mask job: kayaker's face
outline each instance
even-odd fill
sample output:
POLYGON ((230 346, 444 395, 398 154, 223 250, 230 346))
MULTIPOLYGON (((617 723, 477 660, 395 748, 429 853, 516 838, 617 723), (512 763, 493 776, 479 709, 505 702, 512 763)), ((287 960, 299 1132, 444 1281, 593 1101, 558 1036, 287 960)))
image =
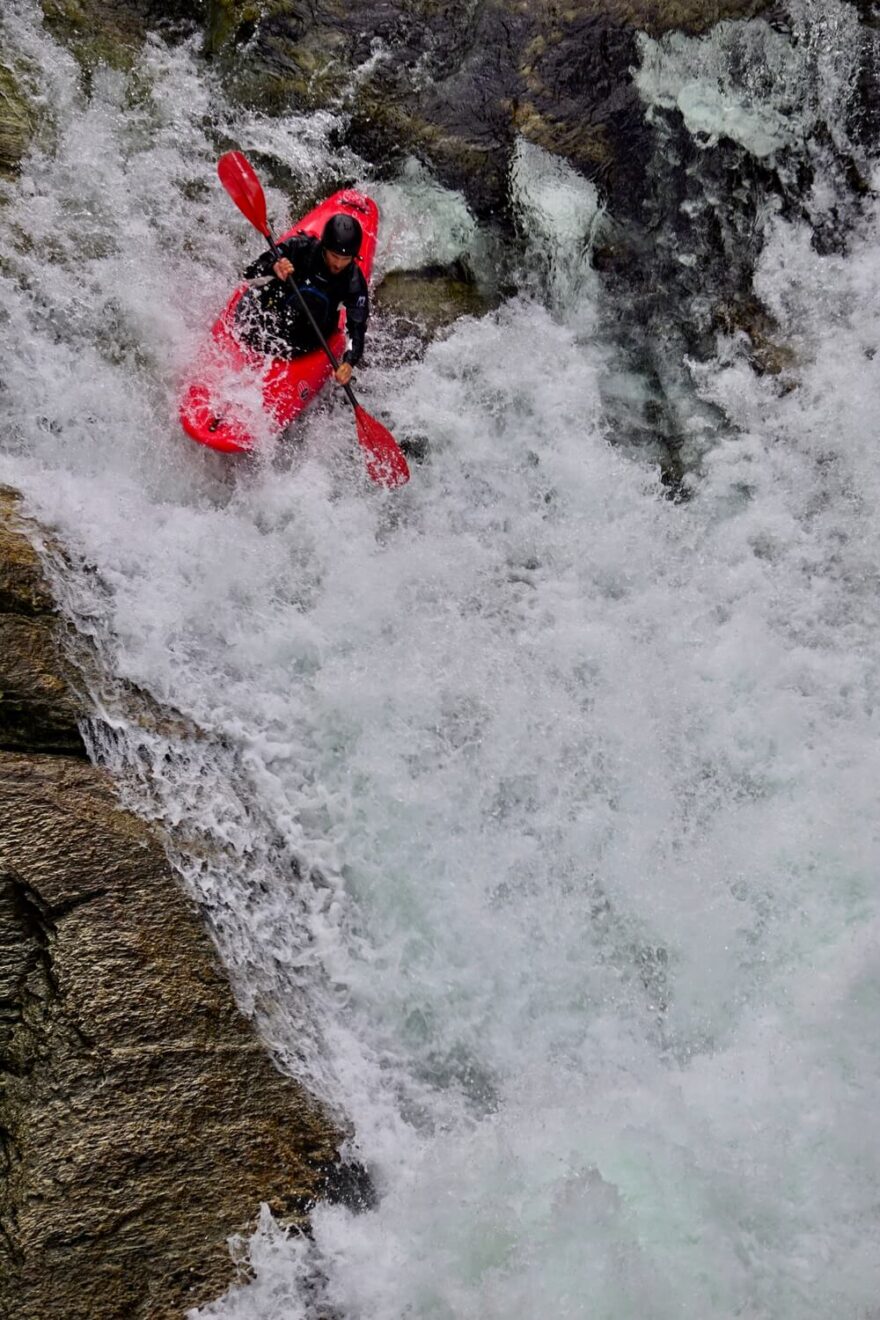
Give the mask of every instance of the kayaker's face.
POLYGON ((354 258, 349 255, 343 255, 333 252, 328 249, 323 249, 323 257, 326 264, 333 275, 339 274, 352 263, 354 258))

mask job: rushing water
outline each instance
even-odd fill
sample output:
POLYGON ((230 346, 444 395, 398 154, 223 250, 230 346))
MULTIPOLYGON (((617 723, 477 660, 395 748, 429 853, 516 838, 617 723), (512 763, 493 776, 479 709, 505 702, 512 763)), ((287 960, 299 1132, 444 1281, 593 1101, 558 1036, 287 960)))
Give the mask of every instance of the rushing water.
MULTIPOLYGON (((879 209, 867 202, 842 254, 818 256, 806 225, 763 213, 766 243, 755 283, 797 356, 783 377, 755 376, 734 336, 710 363, 691 364, 692 498, 671 503, 643 446, 629 444, 623 400, 641 395, 603 329, 601 286, 582 254, 602 218, 592 188, 524 146, 514 171, 543 282, 400 365, 392 332, 377 321, 362 399, 400 431, 428 437, 429 457, 403 492, 383 493, 365 480, 345 405, 328 398, 287 445, 237 472, 184 439, 174 413, 188 361, 254 241, 213 180, 217 138, 278 156, 305 193, 332 186, 339 171, 370 187, 368 163, 330 155, 331 115, 268 122, 230 109, 191 50, 148 45, 135 75, 99 72, 86 100, 72 60, 39 31, 30 0, 11 0, 2 20, 43 101, 41 136, 0 210, 0 329, 4 342, 0 471, 65 545, 76 569, 59 575, 68 609, 104 659, 93 751, 115 770, 128 801, 167 825, 174 859, 212 924, 239 997, 285 1064, 352 1119, 380 1198, 372 1212, 320 1207, 311 1243, 285 1235, 268 1217, 250 1245, 255 1281, 199 1313, 228 1320, 292 1320, 332 1309, 351 1320, 696 1317, 868 1320, 880 1295, 878 1092, 878 593, 879 209), (130 684, 172 708, 180 719, 148 719, 130 684)), ((763 154, 797 105, 769 97, 762 113, 731 98, 722 35, 645 50, 643 94, 658 105, 680 97, 700 134, 731 126, 763 154)), ((477 268, 492 252, 462 203, 415 168, 373 189, 383 209, 381 269, 467 254, 477 268)), ((270 211, 281 220, 290 201, 270 190, 270 211)), ((759 25, 782 69, 780 38, 759 25)))

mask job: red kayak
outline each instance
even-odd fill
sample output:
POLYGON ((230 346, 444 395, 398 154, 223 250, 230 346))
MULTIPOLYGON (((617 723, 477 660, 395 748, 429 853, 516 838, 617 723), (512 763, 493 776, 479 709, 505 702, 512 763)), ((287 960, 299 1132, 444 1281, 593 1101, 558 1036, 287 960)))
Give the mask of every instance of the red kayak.
MULTIPOLYGON (((281 433, 314 399, 333 373, 330 363, 322 348, 288 360, 262 355, 236 337, 235 311, 249 285, 241 283, 212 329, 210 341, 197 361, 197 379, 185 389, 179 413, 183 428, 194 441, 224 452, 251 452, 265 439, 281 433)), ((358 219, 364 234, 358 262, 369 282, 376 247, 379 216, 378 207, 372 199, 349 188, 332 195, 282 236, 282 241, 299 233, 320 236, 327 221, 333 214, 346 213, 358 219)), ((343 308, 337 329, 327 341, 337 358, 341 358, 346 346, 343 308)))

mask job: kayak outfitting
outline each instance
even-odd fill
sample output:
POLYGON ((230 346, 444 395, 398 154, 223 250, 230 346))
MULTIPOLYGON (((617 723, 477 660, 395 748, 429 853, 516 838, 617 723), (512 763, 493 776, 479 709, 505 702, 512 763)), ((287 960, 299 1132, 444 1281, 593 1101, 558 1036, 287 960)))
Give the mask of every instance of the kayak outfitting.
MULTIPOLYGON (((227 453, 253 452, 258 443, 259 417, 249 416, 242 400, 242 386, 246 382, 260 391, 267 431, 280 434, 318 395, 333 373, 331 362, 321 347, 295 357, 269 357, 254 350, 237 333, 236 316, 241 300, 248 295, 248 283, 239 284, 211 331, 211 340, 198 358, 193 382, 185 389, 180 408, 180 419, 186 434, 199 443, 227 453)), ((370 278, 377 239, 379 215, 375 201, 352 188, 334 193, 283 235, 280 241, 301 234, 317 237, 329 250, 356 257, 366 279, 370 278)), ((326 340, 337 360, 342 357, 346 345, 344 308, 335 331, 326 340)))

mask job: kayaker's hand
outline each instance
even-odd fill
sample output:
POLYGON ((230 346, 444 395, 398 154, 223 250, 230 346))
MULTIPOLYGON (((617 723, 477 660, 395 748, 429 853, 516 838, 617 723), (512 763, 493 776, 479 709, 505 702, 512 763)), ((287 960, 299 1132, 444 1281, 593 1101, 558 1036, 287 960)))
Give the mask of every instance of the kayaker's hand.
POLYGON ((339 365, 335 373, 335 378, 339 384, 345 386, 350 382, 352 375, 352 369, 351 364, 344 362, 339 365))
POLYGON ((274 264, 273 269, 276 276, 282 282, 294 273, 294 268, 289 259, 282 257, 274 264))

